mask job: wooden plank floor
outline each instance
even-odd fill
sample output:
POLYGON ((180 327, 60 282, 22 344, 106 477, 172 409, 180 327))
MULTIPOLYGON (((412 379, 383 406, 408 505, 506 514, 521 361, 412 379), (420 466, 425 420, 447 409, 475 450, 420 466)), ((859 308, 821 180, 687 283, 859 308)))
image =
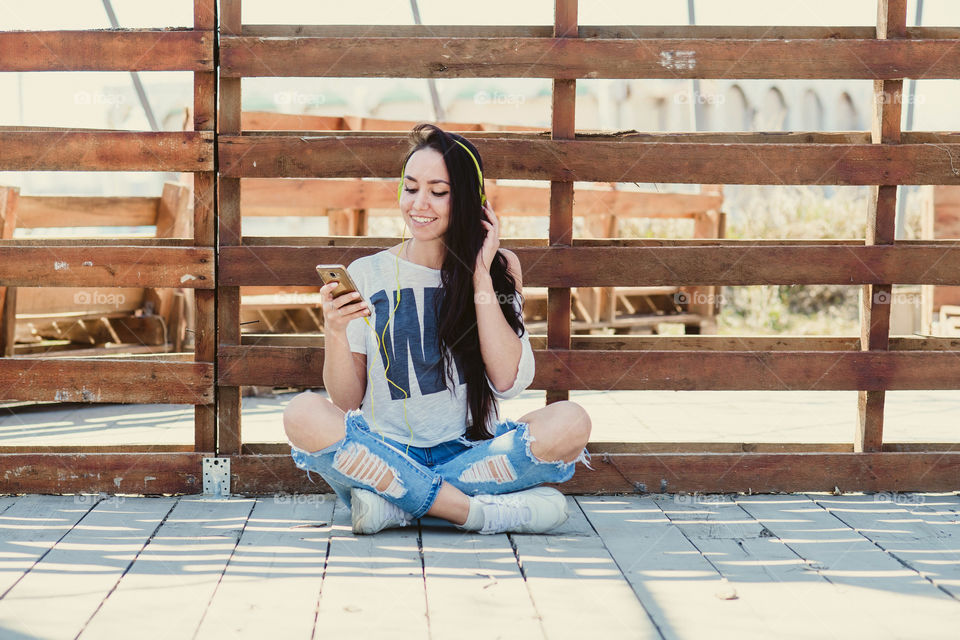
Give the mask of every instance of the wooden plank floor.
POLYGON ((425 518, 414 526, 362 537, 351 534, 349 510, 331 494, 251 498, 0 495, 0 639, 164 638, 550 638, 957 638, 960 627, 960 494, 907 494, 671 495, 567 496, 572 517, 551 535, 482 535, 460 531, 438 519, 425 518))

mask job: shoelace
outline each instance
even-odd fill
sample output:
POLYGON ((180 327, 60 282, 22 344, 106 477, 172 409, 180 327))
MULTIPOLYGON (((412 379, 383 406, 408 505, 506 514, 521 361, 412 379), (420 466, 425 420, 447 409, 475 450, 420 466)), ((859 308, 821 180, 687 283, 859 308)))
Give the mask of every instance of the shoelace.
POLYGON ((504 499, 484 505, 483 509, 484 517, 484 524, 480 533, 497 533, 510 530, 527 523, 531 520, 532 514, 531 510, 528 506, 521 504, 517 499, 504 499))

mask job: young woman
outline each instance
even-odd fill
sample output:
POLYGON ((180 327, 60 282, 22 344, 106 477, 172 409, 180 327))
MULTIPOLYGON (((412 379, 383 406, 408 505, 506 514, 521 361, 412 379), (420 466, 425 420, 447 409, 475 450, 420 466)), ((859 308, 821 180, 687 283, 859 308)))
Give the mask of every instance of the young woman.
POLYGON ((412 237, 391 248, 353 261, 347 270, 361 292, 331 298, 332 282, 321 289, 325 328, 324 384, 330 400, 308 391, 293 398, 284 411, 284 424, 296 466, 319 473, 351 509, 354 533, 374 533, 386 527, 404 526, 427 514, 480 533, 549 531, 567 519, 566 500, 559 491, 537 484, 570 480, 577 460, 587 464, 591 419, 582 407, 570 401, 553 403, 512 421, 499 419, 498 400, 513 397, 528 387, 534 376, 534 358, 522 320, 520 262, 512 252, 499 248, 499 222, 483 193, 482 162, 474 145, 461 136, 422 123, 411 130, 411 148, 404 160, 398 206, 412 237))

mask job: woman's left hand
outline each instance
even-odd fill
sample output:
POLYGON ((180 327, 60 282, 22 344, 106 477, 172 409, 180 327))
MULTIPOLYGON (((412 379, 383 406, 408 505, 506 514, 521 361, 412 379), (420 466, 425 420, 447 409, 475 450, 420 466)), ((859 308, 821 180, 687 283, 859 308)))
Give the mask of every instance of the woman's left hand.
POLYGON ((499 221, 488 201, 482 208, 485 219, 480 221, 486 230, 486 236, 482 246, 478 254, 475 269, 474 276, 485 275, 489 275, 491 266, 499 248, 499 221))

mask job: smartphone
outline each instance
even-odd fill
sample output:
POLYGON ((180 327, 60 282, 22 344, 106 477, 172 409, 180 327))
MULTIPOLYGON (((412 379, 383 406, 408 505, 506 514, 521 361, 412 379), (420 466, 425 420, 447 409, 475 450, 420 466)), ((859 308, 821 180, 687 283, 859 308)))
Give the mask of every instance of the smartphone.
POLYGON ((359 290, 344 266, 339 264, 320 264, 315 267, 325 285, 333 281, 338 282, 338 286, 332 291, 332 297, 336 298, 342 295, 359 290))

